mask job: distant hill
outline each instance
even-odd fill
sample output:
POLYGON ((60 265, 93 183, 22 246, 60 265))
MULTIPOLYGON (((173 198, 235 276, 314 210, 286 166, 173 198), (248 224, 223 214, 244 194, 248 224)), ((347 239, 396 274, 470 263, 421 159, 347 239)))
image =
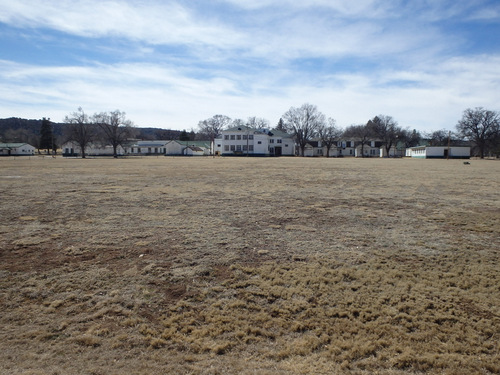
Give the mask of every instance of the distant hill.
MULTIPOLYGON (((0 142, 26 142, 38 148, 42 119, 26 119, 13 117, 11 118, 0 119, 0 142)), ((163 129, 146 127, 144 128, 137 127, 136 130, 137 131, 136 138, 144 140, 178 140, 182 132, 178 130, 163 129)), ((64 123, 60 123, 52 122, 54 136, 59 144, 64 141, 63 138, 64 123)), ((192 137, 198 139, 198 136, 193 132, 188 134, 192 137)))

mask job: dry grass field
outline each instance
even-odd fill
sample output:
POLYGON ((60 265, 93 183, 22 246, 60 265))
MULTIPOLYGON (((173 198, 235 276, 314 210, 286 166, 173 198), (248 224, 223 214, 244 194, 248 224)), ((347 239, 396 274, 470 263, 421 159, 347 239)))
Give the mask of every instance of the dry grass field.
POLYGON ((473 160, 466 166, 460 160, 251 158, 201 158, 73 159, 33 158, 0 159, 0 374, 112 374, 499 374, 500 366, 500 162, 473 160))

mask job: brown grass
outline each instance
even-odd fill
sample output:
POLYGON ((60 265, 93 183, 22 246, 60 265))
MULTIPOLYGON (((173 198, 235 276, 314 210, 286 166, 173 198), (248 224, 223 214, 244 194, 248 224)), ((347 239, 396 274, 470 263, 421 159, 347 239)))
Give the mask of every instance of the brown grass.
POLYGON ((473 160, 469 166, 455 160, 321 159, 185 158, 89 159, 0 159, 0 373, 11 374, 312 374, 344 373, 349 374, 445 374, 500 373, 500 270, 498 266, 500 243, 500 162, 473 160))

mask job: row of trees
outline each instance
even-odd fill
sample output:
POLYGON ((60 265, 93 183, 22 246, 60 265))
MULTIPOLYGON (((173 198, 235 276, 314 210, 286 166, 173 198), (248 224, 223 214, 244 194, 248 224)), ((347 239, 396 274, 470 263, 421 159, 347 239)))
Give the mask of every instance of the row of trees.
MULTIPOLYGON (((383 145, 388 155, 390 149, 396 146, 401 146, 407 148, 417 146, 425 139, 431 146, 444 145, 459 145, 468 140, 477 150, 478 155, 483 158, 487 152, 500 153, 500 116, 498 112, 487 110, 481 107, 465 110, 462 118, 456 126, 457 132, 453 133, 446 130, 439 130, 432 133, 423 135, 415 129, 404 128, 398 125, 395 119, 387 115, 379 115, 369 120, 366 124, 352 125, 344 129, 337 127, 336 122, 333 118, 328 118, 313 105, 307 103, 299 107, 291 107, 280 119, 276 127, 277 129, 293 134, 302 156, 308 142, 317 138, 327 149, 327 156, 330 150, 340 139, 355 139, 360 145, 364 156, 364 146, 373 140, 379 140, 383 145)), ((264 119, 253 117, 249 118, 246 122, 240 119, 232 120, 228 116, 216 115, 211 118, 199 122, 198 127, 200 132, 212 141, 226 128, 241 125, 259 128, 269 128, 269 122, 264 119)))
POLYGON ((86 157, 85 151, 89 144, 94 143, 100 143, 104 145, 111 145, 113 148, 113 156, 117 158, 117 148, 129 139, 135 136, 135 129, 132 122, 126 118, 125 113, 118 110, 107 112, 96 113, 89 117, 80 106, 78 110, 65 117, 64 121, 66 125, 64 132, 64 137, 66 141, 72 141, 78 144, 82 153, 82 158, 86 157))

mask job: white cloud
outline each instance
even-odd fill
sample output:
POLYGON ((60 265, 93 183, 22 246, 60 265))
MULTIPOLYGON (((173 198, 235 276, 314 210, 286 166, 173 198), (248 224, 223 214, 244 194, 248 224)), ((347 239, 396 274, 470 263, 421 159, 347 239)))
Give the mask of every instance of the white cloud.
POLYGON ((171 127, 179 129, 196 127, 198 121, 220 113, 236 118, 265 117, 274 125, 281 115, 292 106, 299 106, 306 102, 314 104, 328 116, 335 118, 340 126, 344 127, 354 123, 363 123, 377 114, 391 115, 402 125, 428 131, 444 128, 453 129, 463 110, 469 107, 481 106, 496 110, 500 99, 498 91, 500 56, 476 58, 457 58, 435 63, 432 69, 413 71, 382 69, 372 74, 359 72, 353 73, 332 74, 320 86, 307 84, 293 78, 293 71, 279 71, 260 74, 237 75, 221 71, 212 78, 192 78, 190 70, 147 64, 120 64, 108 66, 46 68, 0 61, 0 78, 4 83, 0 96, 0 112, 7 113, 13 109, 12 103, 17 103, 21 118, 32 112, 34 117, 47 116, 60 122, 64 116, 81 105, 88 113, 117 109, 125 111, 131 119, 141 126, 171 127), (242 84, 249 90, 240 90, 242 84))
POLYGON ((30 27, 47 28, 78 36, 96 38, 110 36, 116 36, 142 41, 149 44, 206 44, 221 47, 234 46, 240 43, 240 34, 235 30, 226 28, 214 22, 207 21, 201 17, 197 17, 186 8, 175 2, 120 2, 112 1, 70 0, 49 1, 11 0, 4 3, 0 15, 0 21, 18 27, 30 27))

